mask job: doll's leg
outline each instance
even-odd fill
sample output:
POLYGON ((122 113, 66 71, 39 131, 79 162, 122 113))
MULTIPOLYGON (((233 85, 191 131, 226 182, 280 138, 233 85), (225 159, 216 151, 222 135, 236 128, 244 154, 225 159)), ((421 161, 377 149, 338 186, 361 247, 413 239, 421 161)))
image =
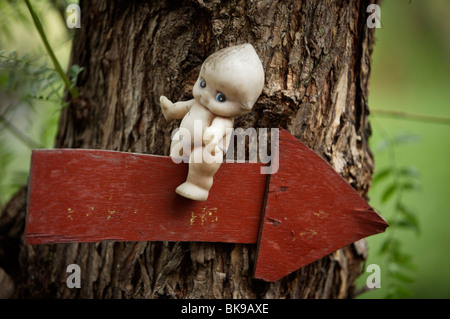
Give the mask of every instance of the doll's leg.
POLYGON ((177 138, 173 138, 171 143, 170 150, 170 157, 177 163, 183 162, 187 163, 189 160, 191 152, 191 146, 190 141, 184 141, 177 138))
POLYGON ((197 147, 192 152, 190 157, 189 170, 186 182, 177 187, 176 192, 180 195, 198 201, 205 201, 208 197, 210 188, 212 187, 213 181, 213 177, 219 168, 223 160, 223 152, 217 152, 214 156, 210 155, 213 161, 207 162, 203 156, 204 147, 197 147), (194 159, 200 159, 202 160, 196 163, 194 159))

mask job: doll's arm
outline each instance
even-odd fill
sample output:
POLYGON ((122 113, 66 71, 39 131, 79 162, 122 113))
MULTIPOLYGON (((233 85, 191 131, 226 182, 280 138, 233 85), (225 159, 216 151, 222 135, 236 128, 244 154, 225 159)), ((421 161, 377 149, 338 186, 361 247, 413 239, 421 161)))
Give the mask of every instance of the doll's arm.
POLYGON ((219 147, 224 143, 222 143, 223 139, 227 133, 227 128, 233 128, 234 120, 233 118, 226 118, 218 116, 214 119, 209 127, 205 131, 203 137, 203 141, 206 146, 212 143, 211 148, 213 156, 216 152, 225 151, 219 147))
POLYGON ((192 106, 196 99, 192 99, 187 101, 178 101, 180 102, 173 103, 168 99, 164 96, 160 97, 161 108, 164 116, 167 121, 170 121, 174 119, 181 119, 187 114, 189 110, 192 106))

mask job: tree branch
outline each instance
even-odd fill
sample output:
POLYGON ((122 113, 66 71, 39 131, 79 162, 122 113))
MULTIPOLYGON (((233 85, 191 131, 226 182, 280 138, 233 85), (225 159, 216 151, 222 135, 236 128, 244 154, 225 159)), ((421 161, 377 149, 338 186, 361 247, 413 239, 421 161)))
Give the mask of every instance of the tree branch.
POLYGON ((401 119, 408 120, 423 122, 427 122, 441 124, 445 124, 450 125, 450 118, 446 117, 435 116, 427 115, 412 113, 401 111, 388 110, 382 109, 371 109, 371 113, 375 115, 385 116, 390 117, 401 119))
POLYGON ((73 98, 78 97, 78 92, 76 88, 71 84, 70 80, 66 74, 65 74, 50 45, 45 34, 45 32, 41 23, 30 3, 29 0, 25 0, 26 4, 31 15, 36 28, 50 57, 58 73, 61 77, 64 82, 66 87, 69 91, 73 98))

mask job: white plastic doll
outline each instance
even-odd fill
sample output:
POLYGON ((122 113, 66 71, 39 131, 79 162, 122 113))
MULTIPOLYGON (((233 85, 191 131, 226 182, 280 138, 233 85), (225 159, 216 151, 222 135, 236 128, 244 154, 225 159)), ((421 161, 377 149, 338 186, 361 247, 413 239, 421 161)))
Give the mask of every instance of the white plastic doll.
POLYGON ((198 79, 193 88, 194 99, 173 103, 164 96, 160 98, 162 111, 166 120, 182 119, 178 133, 177 138, 172 138, 171 151, 170 157, 189 157, 189 171, 186 181, 176 188, 176 193, 187 198, 200 201, 207 200, 213 181, 213 177, 222 163, 224 154, 227 150, 230 138, 225 136, 232 132, 235 117, 249 113, 262 91, 264 84, 264 70, 257 54, 251 44, 244 44, 222 49, 209 56, 203 63, 198 79), (187 142, 189 148, 185 148, 187 142))

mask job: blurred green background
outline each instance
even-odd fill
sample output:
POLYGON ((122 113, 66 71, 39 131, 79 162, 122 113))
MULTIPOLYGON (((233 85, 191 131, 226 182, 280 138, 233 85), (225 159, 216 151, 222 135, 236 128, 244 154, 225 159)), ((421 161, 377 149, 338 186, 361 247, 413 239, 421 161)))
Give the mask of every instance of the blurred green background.
MULTIPOLYGON (((369 258, 366 265, 379 264, 381 271, 381 287, 361 294, 358 298, 450 298, 449 248, 450 232, 446 229, 450 223, 450 214, 447 201, 450 188, 449 143, 450 125, 421 116, 417 118, 404 118, 384 115, 381 110, 399 111, 445 119, 450 117, 450 0, 385 0, 381 6, 381 28, 375 30, 376 41, 373 55, 369 102, 372 132, 371 147, 375 158, 376 172, 374 184, 370 192, 370 204, 393 224, 385 233, 368 238, 369 258)), ((51 149, 56 134, 60 105, 56 98, 63 94, 57 80, 51 75, 53 66, 32 23, 23 1, 0 1, 0 82, 0 209, 21 185, 26 185, 32 145, 36 144, 51 149), (20 63, 29 52, 28 63, 20 63), (8 57, 13 49, 18 52, 8 57)), ((64 9, 69 1, 31 1, 41 19, 49 39, 61 64, 67 67, 71 46, 71 34, 65 24, 64 9)), ((363 288, 370 273, 366 272, 358 279, 358 286, 363 288)))
MULTIPOLYGON (((371 110, 370 120, 373 133, 370 143, 375 159, 376 173, 388 167, 408 167, 419 177, 414 179, 414 186, 401 194, 397 191, 386 202, 382 202, 382 198, 391 182, 387 179, 374 183, 370 193, 370 204, 386 218, 392 220, 398 213, 395 209, 396 196, 400 196, 403 203, 408 206, 414 215, 420 232, 414 231, 413 227, 398 227, 394 226, 385 233, 368 238, 369 250, 369 258, 366 264, 379 264, 381 268, 381 288, 363 294, 360 298, 383 298, 390 294, 391 287, 400 287, 405 290, 405 294, 397 294, 396 297, 425 298, 450 298, 450 232, 447 228, 450 224, 450 207, 448 202, 450 193, 450 125, 408 119, 409 120, 382 116, 376 110, 393 110, 446 118, 450 118, 450 18, 450 0, 384 0, 381 5, 381 28, 375 30, 376 42, 374 47, 370 85, 369 106, 371 110), (386 260, 386 254, 378 254, 384 242, 394 238, 400 241, 402 252, 411 256, 412 269, 400 269, 399 279, 388 276, 389 264, 386 260), (386 141, 396 140, 401 140, 394 147, 386 148, 386 141)), ((369 273, 360 277, 360 284, 364 284, 369 273)))
MULTIPOLYGON (((33 23, 24 1, 10 1, 0 0, 0 177, 0 209, 5 205, 10 197, 23 185, 27 183, 31 152, 31 148, 37 146, 44 148, 49 148, 53 147, 61 105, 59 98, 63 93, 62 81, 57 75, 33 23)), ((58 10, 66 5, 63 1, 36 0, 31 2, 41 20, 47 36, 60 63, 63 67, 67 67, 71 48, 71 36, 66 26, 62 11, 58 10)))

